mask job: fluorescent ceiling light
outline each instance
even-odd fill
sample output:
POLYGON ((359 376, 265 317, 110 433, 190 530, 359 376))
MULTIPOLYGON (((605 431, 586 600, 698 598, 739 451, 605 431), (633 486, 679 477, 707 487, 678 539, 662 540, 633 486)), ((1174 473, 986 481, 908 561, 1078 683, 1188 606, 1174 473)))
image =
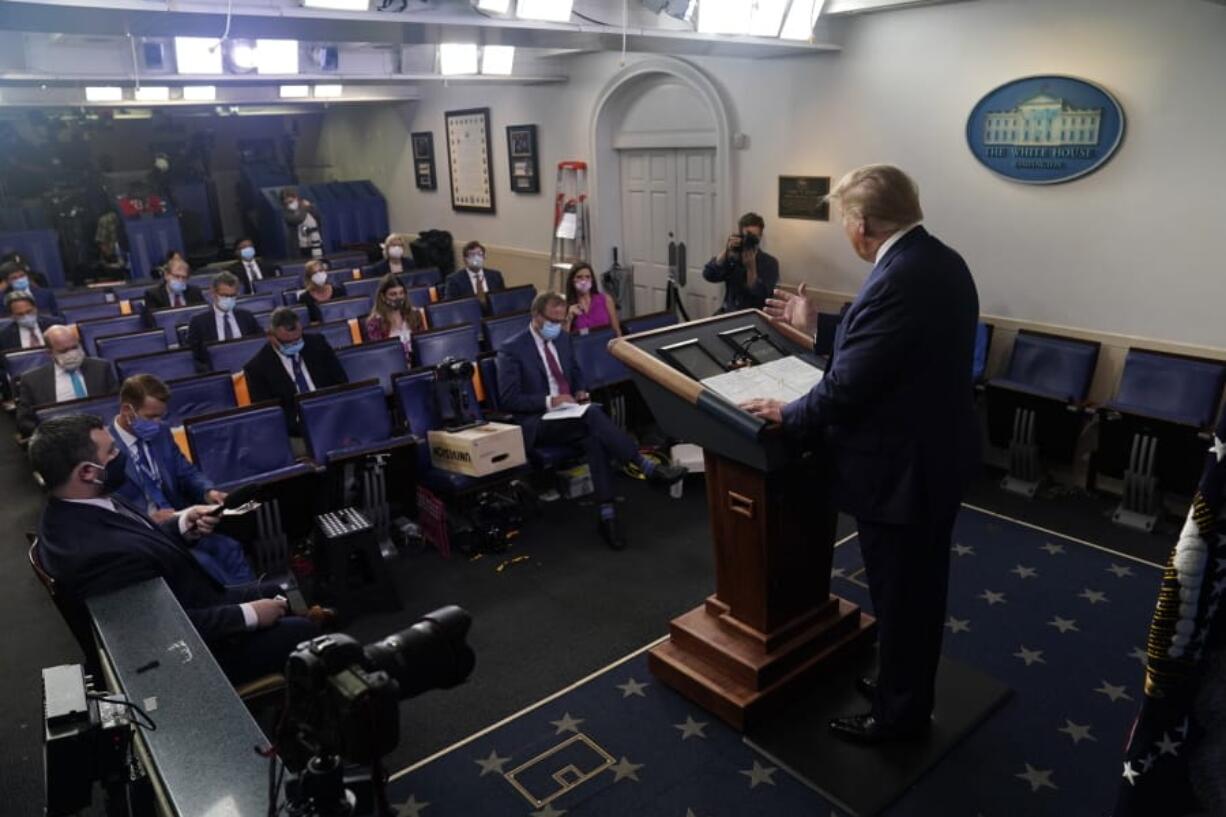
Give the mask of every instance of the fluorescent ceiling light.
MULTIPOLYGON (((754 36, 771 37, 777 37, 788 5, 787 0, 758 0, 754 5, 748 33, 754 36)), ((793 0, 792 6, 805 5, 805 0, 793 0)))
POLYGON ((318 84, 314 86, 314 96, 317 98, 338 98, 342 96, 344 87, 340 84, 318 84))
POLYGON ((303 7, 310 8, 356 11, 365 11, 369 9, 369 0, 301 0, 303 7))
POLYGON ((488 45, 483 47, 481 73, 488 75, 512 75, 515 50, 514 46, 488 45))
POLYGON ((697 31, 706 34, 744 34, 748 32, 753 4, 752 0, 701 0, 698 7, 697 31))
POLYGON ((510 0, 477 0, 476 6, 479 10, 497 14, 507 14, 510 6, 510 0))
POLYGON ((468 43, 441 43, 439 47, 439 54, 440 74, 448 75, 476 74, 478 70, 478 48, 476 44, 468 43))
POLYGON ((297 74, 299 70, 299 49, 297 40, 265 39, 258 39, 256 43, 256 65, 258 74, 297 74))
POLYGON ((181 74, 223 74, 222 53, 219 40, 215 38, 189 37, 174 37, 177 70, 181 74))
POLYGON ((197 86, 189 86, 183 86, 183 99, 189 101, 213 101, 216 97, 216 87, 211 85, 197 86))
POLYGON ((825 0, 793 0, 782 30, 779 36, 783 39, 798 40, 808 40, 812 35, 813 29, 825 3, 825 0))
POLYGON ((258 54, 256 42, 248 39, 233 39, 228 41, 228 52, 232 70, 237 70, 243 72, 252 72, 258 67, 258 54))
POLYGON ((117 86, 87 86, 85 89, 86 100, 90 102, 113 102, 122 101, 123 97, 123 91, 121 87, 117 86))
POLYGON ((135 98, 138 101, 151 102, 169 100, 169 87, 165 86, 142 86, 135 89, 135 98))
POLYGON ((519 18, 564 23, 569 21, 574 0, 518 0, 515 14, 519 18))
POLYGON ((306 85, 281 85, 279 91, 281 98, 306 98, 310 96, 310 86, 306 85))

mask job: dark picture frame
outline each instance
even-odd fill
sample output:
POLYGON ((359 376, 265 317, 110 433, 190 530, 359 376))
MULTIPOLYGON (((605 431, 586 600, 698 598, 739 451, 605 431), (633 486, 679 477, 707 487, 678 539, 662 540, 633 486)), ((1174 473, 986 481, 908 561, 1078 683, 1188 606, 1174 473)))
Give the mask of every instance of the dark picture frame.
POLYGON ((433 191, 437 189, 437 177, 434 150, 433 131, 415 132, 410 134, 415 179, 417 189, 422 190, 433 191))
POLYGON ((830 189, 830 177, 782 176, 778 176, 778 218, 784 218, 820 221, 829 221, 829 205, 825 198, 830 189))
POLYGON ((515 193, 540 193, 539 164, 537 142, 537 126, 533 124, 507 126, 508 167, 509 167, 511 191, 515 193))
POLYGON ((452 209, 456 211, 494 214, 496 210, 493 179, 490 116, 490 108, 476 108, 445 112, 445 132, 448 150, 448 162, 452 209))

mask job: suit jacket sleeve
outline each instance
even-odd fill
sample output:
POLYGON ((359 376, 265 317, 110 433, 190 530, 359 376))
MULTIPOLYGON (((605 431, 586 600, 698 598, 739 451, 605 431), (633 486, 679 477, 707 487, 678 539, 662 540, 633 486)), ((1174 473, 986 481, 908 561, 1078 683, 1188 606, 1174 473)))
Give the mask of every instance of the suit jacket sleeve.
POLYGON ((249 396, 252 403, 256 403, 271 400, 280 400, 281 396, 275 391, 272 383, 265 371, 264 360, 264 355, 260 354, 247 363, 243 368, 249 396))
POLYGON ((213 317, 208 313, 193 317, 188 326, 187 343, 192 351, 197 371, 204 372, 209 371, 209 363, 205 347, 206 341, 203 319, 207 319, 213 317))
POLYGON ((446 278, 444 290, 444 300, 451 300, 464 297, 468 294, 465 290, 463 279, 460 274, 462 270, 453 273, 446 278))
MULTIPOLYGON (((214 483, 192 463, 186 459, 168 431, 167 431, 163 442, 166 452, 166 460, 179 493, 194 503, 203 503, 207 492, 213 488, 214 483)), ((177 526, 174 535, 178 535, 177 526)))
POLYGON ((784 426, 796 432, 816 430, 822 426, 852 421, 896 381, 899 371, 909 364, 910 349, 914 348, 918 329, 918 318, 901 288, 887 281, 881 284, 852 317, 833 365, 819 384, 802 397, 784 407, 782 417, 784 426))
POLYGON ((506 410, 519 414, 540 414, 544 412, 548 395, 544 392, 527 392, 523 389, 524 375, 524 360, 514 349, 504 349, 497 351, 496 364, 498 377, 500 405, 506 410))

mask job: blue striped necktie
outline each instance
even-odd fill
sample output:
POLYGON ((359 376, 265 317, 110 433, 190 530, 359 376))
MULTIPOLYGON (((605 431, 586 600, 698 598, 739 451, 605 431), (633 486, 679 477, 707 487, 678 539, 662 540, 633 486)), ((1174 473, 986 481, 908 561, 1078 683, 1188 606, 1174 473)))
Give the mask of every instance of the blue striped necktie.
POLYGON ((78 371, 75 370, 68 373, 70 378, 74 393, 75 398, 83 398, 89 396, 83 379, 78 371))
POLYGON ((303 367, 303 363, 300 355, 294 355, 291 359, 295 382, 298 392, 304 394, 310 392, 311 389, 306 377, 303 367))

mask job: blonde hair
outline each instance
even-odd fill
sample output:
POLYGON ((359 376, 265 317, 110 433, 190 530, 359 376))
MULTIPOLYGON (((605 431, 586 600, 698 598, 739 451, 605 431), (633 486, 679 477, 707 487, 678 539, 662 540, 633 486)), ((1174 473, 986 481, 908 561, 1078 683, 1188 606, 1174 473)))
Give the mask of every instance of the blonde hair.
POLYGON ((383 243, 383 251, 386 258, 389 247, 393 241, 398 241, 407 251, 409 248, 409 242, 405 234, 393 232, 388 235, 383 243))
POLYGON ((318 271, 328 271, 327 267, 323 259, 313 258, 304 265, 303 280, 306 289, 315 289, 316 287, 311 279, 314 273, 318 271))
POLYGON ((873 236, 887 235, 906 225, 920 221, 923 217, 917 186, 912 179, 899 168, 885 164, 873 164, 854 169, 841 178, 826 199, 838 203, 845 216, 865 220, 865 232, 873 236))

